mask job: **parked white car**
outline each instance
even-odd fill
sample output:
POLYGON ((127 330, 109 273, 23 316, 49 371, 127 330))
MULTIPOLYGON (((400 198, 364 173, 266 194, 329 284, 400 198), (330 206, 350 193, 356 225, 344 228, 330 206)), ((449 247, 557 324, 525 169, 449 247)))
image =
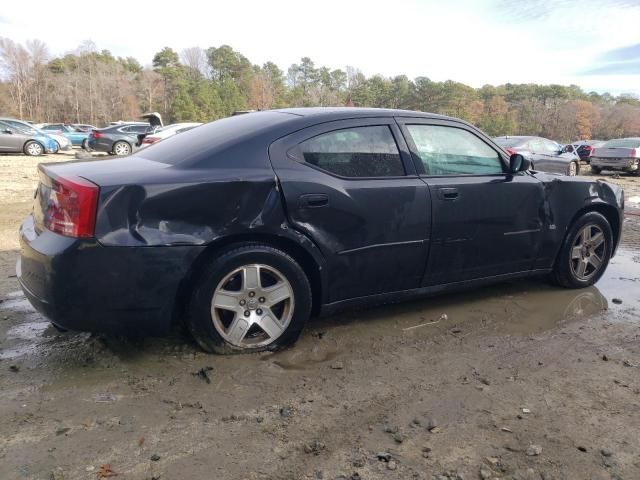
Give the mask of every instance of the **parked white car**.
POLYGON ((191 123, 178 123, 169 125, 161 128, 152 133, 146 134, 140 141, 139 148, 143 148, 153 144, 159 141, 172 136, 202 125, 202 123, 189 122, 191 123))

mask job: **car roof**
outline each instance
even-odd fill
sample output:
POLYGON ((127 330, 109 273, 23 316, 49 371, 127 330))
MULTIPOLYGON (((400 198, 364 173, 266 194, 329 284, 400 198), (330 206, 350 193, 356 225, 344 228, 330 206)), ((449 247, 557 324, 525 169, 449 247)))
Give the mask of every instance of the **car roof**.
POLYGON ((524 140, 525 139, 537 138, 541 138, 543 137, 529 136, 507 135, 504 135, 506 136, 501 136, 495 137, 493 138, 508 139, 520 139, 524 140))
MULTIPOLYGON (((325 121, 364 117, 392 117, 396 116, 444 119, 457 121, 461 121, 460 119, 449 117, 442 115, 425 112, 395 109, 373 108, 347 107, 301 107, 299 108, 289 108, 272 110, 270 111, 285 113, 313 119, 320 119, 325 121)), ((244 115, 249 115, 255 112, 252 112, 244 115)))

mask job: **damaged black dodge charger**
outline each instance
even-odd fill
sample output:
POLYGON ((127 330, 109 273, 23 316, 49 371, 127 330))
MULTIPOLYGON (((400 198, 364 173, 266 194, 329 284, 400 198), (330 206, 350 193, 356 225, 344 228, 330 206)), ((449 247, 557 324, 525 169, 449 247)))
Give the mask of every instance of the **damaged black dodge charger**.
POLYGON ((604 182, 529 171, 527 160, 517 154, 510 157, 488 137, 469 124, 456 119, 418 112, 368 109, 317 109, 256 112, 216 121, 158 143, 133 156, 114 160, 41 165, 33 212, 20 227, 21 255, 16 269, 20 283, 30 302, 60 328, 93 331, 127 330, 160 333, 182 318, 204 350, 222 353, 274 349, 295 342, 310 315, 354 304, 391 302, 452 289, 525 276, 548 274, 562 287, 579 288, 594 284, 602 275, 621 238, 623 190, 604 182))

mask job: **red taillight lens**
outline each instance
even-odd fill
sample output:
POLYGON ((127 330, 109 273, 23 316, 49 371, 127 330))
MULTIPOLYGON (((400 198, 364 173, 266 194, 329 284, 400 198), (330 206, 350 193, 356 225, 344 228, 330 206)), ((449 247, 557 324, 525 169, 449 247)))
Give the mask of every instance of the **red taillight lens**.
POLYGON ((93 131, 91 135, 96 139, 102 138, 103 136, 103 134, 102 133, 97 131, 93 131))
POLYGON ((51 187, 46 205, 46 209, 44 217, 44 227, 56 233, 71 237, 81 238, 92 237, 95 232, 95 227, 99 190, 98 186, 80 177, 67 178, 59 177, 51 180, 51 187))
POLYGON ((145 137, 142 141, 143 144, 152 144, 160 140, 160 138, 158 137, 145 137))

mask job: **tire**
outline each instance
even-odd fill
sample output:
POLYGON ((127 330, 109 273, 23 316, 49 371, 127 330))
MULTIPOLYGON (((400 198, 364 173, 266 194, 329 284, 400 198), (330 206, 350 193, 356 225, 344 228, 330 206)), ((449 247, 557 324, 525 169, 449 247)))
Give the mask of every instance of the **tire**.
POLYGON ((125 156, 130 155, 132 151, 132 147, 131 146, 128 142, 124 141, 116 141, 113 146, 113 154, 119 156, 125 156))
POLYGON ((567 288, 583 288, 595 284, 601 277, 606 269, 612 254, 613 242, 613 235, 610 224, 602 214, 595 212, 588 212, 576 220, 570 228, 565 238, 555 263, 552 275, 555 282, 560 285, 567 288), (584 238, 584 232, 589 230, 588 239, 584 238))
POLYGON ((60 149, 60 146, 58 142, 56 140, 55 142, 56 146, 54 151, 51 153, 55 154, 59 153, 60 149))
POLYGON ((89 151, 90 149, 88 143, 88 139, 84 139, 81 144, 81 148, 84 150, 89 151))
POLYGON ((592 166, 591 167, 591 173, 597 175, 599 175, 602 171, 602 169, 598 167, 592 166))
POLYGON ((311 312, 312 298, 310 283, 304 271, 292 257, 277 248, 257 243, 244 243, 233 246, 217 255, 199 276, 191 295, 187 317, 188 327, 196 341, 204 351, 220 354, 247 353, 278 350, 294 343, 299 336, 311 312))
POLYGON ((36 141, 31 140, 26 142, 23 148, 24 153, 28 156, 41 156, 44 152, 44 147, 40 143, 36 141))
POLYGON ((569 176, 577 176, 579 173, 579 166, 577 162, 570 162, 569 166, 568 166, 566 174, 569 176))

